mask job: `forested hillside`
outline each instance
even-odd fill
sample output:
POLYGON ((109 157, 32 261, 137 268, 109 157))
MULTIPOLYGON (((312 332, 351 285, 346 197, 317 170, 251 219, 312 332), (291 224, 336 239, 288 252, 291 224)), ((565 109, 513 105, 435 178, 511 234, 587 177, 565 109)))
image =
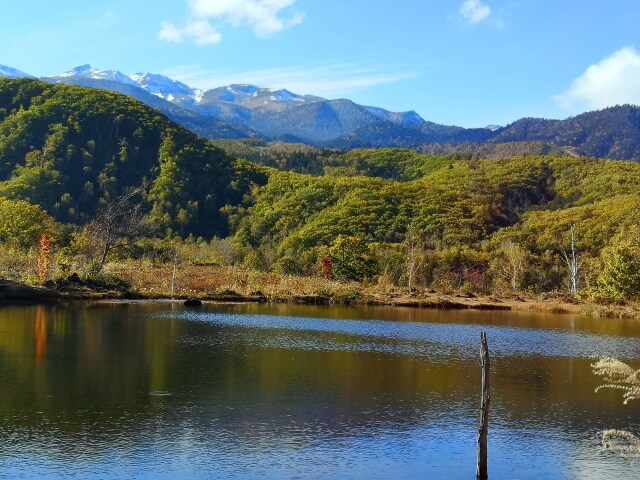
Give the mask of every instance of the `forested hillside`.
POLYGON ((358 175, 407 180, 414 179, 431 170, 433 165, 448 164, 455 160, 490 159, 499 159, 517 156, 529 156, 578 157, 584 155, 570 147, 558 147, 542 142, 518 142, 502 144, 469 144, 455 145, 435 144, 423 146, 420 153, 410 149, 391 148, 342 150, 321 148, 298 143, 268 142, 257 140, 243 139, 245 140, 216 140, 212 142, 232 155, 254 163, 283 170, 315 175, 352 176, 358 175))
POLYGON ((40 205, 59 222, 81 224, 89 220, 99 207, 120 194, 127 188, 146 184, 148 209, 161 227, 181 233, 207 236, 227 234, 226 219, 218 212, 222 206, 239 202, 249 189, 251 181, 266 181, 265 177, 250 165, 234 159, 202 138, 173 123, 157 111, 129 97, 103 90, 61 85, 51 85, 35 80, 0 80, 0 195, 8 198, 26 200, 40 205))
MULTIPOLYGON (((597 270, 604 249, 638 238, 640 219, 640 164, 604 160, 543 157, 517 157, 508 160, 436 161, 424 169, 416 180, 401 182, 361 177, 312 177, 290 173, 273 172, 267 185, 261 188, 246 207, 237 212, 235 240, 260 268, 270 268, 273 261, 296 272, 312 267, 322 255, 329 255, 341 236, 348 236, 375 259, 378 270, 396 276, 395 281, 406 275, 407 249, 419 245, 422 281, 443 283, 456 288, 470 282, 507 279, 518 287, 544 291, 564 288, 567 272, 562 256, 571 226, 575 225, 579 251, 586 265, 597 270), (513 264, 516 253, 525 259, 521 272, 513 264)), ((588 283, 589 279, 585 269, 581 281, 588 283)))
POLYGON ((54 237, 60 252, 74 252, 85 226, 130 187, 143 186, 143 211, 155 228, 131 255, 141 257, 186 240, 198 254, 198 262, 241 265, 255 270, 401 285, 418 285, 488 292, 498 289, 541 292, 567 290, 571 284, 606 298, 630 298, 640 293, 640 163, 545 155, 481 161, 469 155, 428 155, 400 149, 354 150, 346 153, 304 146, 253 142, 221 142, 234 156, 175 124, 151 108, 122 95, 94 89, 47 84, 33 80, 0 80, 0 241, 26 251, 38 242, 38 231, 68 232, 54 237), (621 295, 619 287, 637 284, 637 290, 621 295), (575 272, 570 269, 571 260, 580 266, 575 272), (574 233, 574 250, 568 238, 574 233), (75 249, 65 250, 69 241, 75 249))
POLYGON ((618 159, 640 159, 640 107, 631 105, 622 105, 585 113, 563 120, 551 120, 535 118, 526 118, 519 120, 496 132, 489 141, 493 143, 528 141, 540 141, 547 142, 560 146, 572 146, 590 155, 618 159))

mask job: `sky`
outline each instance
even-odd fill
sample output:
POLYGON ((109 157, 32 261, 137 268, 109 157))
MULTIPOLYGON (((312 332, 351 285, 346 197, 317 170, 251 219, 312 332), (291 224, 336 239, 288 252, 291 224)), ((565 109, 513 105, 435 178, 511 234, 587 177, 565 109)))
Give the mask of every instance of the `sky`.
POLYGON ((140 72, 161 73, 199 88, 211 88, 232 83, 249 83, 330 98, 348 98, 358 103, 399 111, 415 110, 426 120, 449 125, 480 127, 492 124, 504 125, 523 117, 565 118, 586 111, 624 103, 640 104, 640 6, 637 0, 144 0, 2 0, 8 3, 0 17, 0 63, 36 76, 53 76, 83 64, 130 74, 140 72))

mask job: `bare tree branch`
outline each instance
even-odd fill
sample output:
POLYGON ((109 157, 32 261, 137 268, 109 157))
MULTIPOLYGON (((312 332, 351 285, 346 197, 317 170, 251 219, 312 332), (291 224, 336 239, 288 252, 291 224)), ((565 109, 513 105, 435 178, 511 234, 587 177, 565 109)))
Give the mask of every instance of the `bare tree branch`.
POLYGON ((107 203, 97 214, 95 218, 87 227, 93 236, 99 243, 101 247, 101 255, 98 264, 98 270, 102 269, 110 252, 119 248, 125 248, 140 238, 150 234, 152 230, 151 224, 143 210, 143 204, 140 195, 145 189, 145 185, 126 190, 122 195, 107 203))

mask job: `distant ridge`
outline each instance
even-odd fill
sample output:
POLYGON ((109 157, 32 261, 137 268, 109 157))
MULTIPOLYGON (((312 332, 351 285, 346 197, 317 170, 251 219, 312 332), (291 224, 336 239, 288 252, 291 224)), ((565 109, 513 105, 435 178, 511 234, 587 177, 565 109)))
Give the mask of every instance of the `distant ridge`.
MULTIPOLYGON (((124 74, 115 70, 102 70, 86 64, 56 76, 42 79, 52 83, 61 83, 113 90, 135 98, 159 110, 173 120, 198 134, 211 139, 234 139, 251 138, 270 141, 300 142, 315 146, 342 149, 392 147, 410 148, 425 151, 435 144, 455 145, 508 144, 539 142, 557 147, 569 147, 588 156, 640 160, 640 108, 632 105, 617 106, 583 114, 564 120, 524 118, 505 126, 489 125, 483 128, 467 128, 441 125, 425 120, 414 111, 392 112, 379 107, 359 105, 347 99, 332 100, 310 95, 301 95, 285 89, 270 89, 248 84, 234 84, 203 91, 162 75, 149 73, 124 74)), ((18 78, 31 76, 18 70, 0 65, 0 77, 18 78)))

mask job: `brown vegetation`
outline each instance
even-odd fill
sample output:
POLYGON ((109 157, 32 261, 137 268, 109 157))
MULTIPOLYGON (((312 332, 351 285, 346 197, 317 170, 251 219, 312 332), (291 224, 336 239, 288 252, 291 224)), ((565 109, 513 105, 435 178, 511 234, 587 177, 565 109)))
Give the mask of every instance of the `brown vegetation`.
POLYGON ((630 304, 623 306, 604 306, 578 300, 568 295, 478 295, 462 290, 437 290, 422 288, 410 290, 406 288, 384 285, 366 285, 356 282, 340 282, 319 277, 283 275, 251 271, 238 267, 229 267, 194 265, 185 265, 176 271, 174 296, 170 293, 174 267, 170 265, 153 267, 144 265, 139 262, 109 263, 105 271, 121 278, 131 285, 134 296, 141 298, 177 298, 198 297, 208 300, 231 300, 287 302, 384 305, 404 307, 454 309, 511 310, 558 314, 582 314, 601 317, 640 318, 640 305, 630 304))
MULTIPOLYGON (((605 358, 592 365, 594 374, 604 377, 605 383, 596 388, 596 393, 600 390, 605 388, 619 390, 623 391, 623 403, 626 404, 631 400, 635 400, 640 399, 640 371, 616 359, 610 358, 605 358)), ((626 457, 636 458, 640 458, 640 438, 627 431, 619 430, 605 430, 602 436, 603 447, 608 450, 617 453, 626 457)))

